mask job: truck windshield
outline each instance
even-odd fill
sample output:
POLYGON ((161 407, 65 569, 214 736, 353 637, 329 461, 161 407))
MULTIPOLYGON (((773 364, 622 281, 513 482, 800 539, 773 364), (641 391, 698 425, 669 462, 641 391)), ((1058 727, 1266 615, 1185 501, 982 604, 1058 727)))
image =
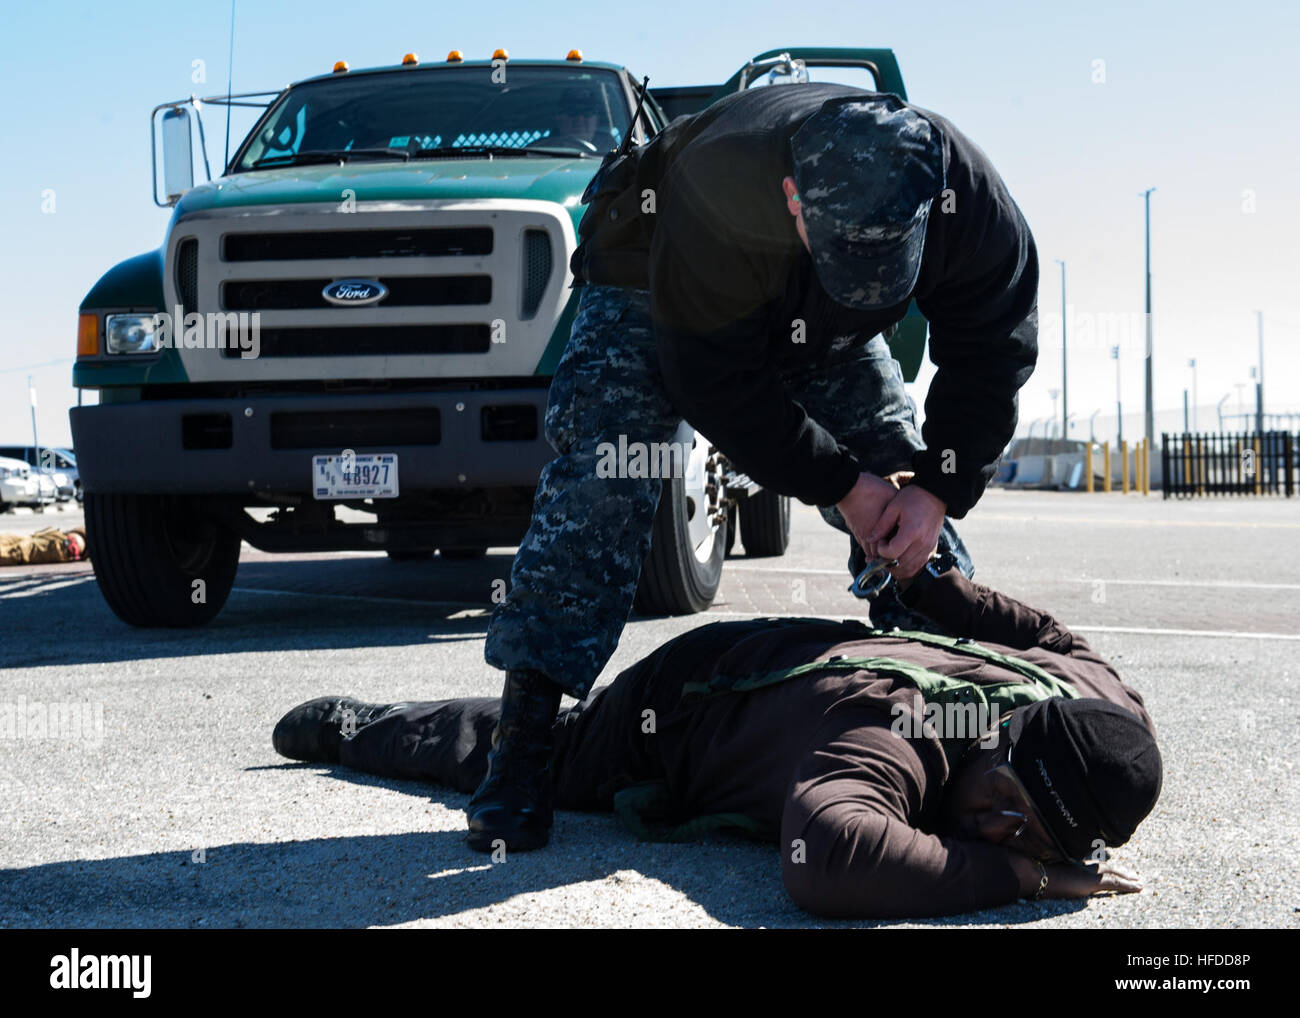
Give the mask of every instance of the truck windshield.
POLYGON ((314 81, 293 87, 279 99, 246 142, 231 169, 240 172, 308 161, 311 153, 336 153, 342 158, 355 149, 374 160, 392 149, 392 158, 455 158, 459 149, 491 151, 496 156, 529 149, 568 155, 595 156, 620 143, 632 115, 622 81, 616 72, 603 69, 506 65, 506 82, 493 81, 490 66, 446 67, 367 74, 314 81))

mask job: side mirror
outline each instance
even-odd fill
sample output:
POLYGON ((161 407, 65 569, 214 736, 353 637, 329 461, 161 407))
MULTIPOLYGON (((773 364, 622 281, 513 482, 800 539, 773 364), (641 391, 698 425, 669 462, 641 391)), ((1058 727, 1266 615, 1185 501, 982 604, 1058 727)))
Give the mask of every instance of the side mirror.
POLYGON ((163 113, 161 127, 164 190, 167 205, 175 205, 184 194, 193 187, 194 179, 191 123, 189 111, 183 107, 172 107, 163 113))

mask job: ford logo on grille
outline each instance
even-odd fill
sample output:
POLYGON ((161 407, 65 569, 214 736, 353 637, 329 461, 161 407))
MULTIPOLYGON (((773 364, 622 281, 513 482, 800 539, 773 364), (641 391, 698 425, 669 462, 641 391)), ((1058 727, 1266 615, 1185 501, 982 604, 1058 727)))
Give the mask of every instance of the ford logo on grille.
POLYGON ((345 279, 332 282, 323 289, 322 295, 328 303, 338 306, 369 306, 382 301, 388 294, 388 289, 378 281, 369 279, 345 279))

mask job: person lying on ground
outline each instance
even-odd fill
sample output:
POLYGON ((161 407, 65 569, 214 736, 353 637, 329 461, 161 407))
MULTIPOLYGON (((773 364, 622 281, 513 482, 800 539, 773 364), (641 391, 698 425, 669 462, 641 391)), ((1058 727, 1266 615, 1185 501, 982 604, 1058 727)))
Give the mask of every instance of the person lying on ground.
POLYGON ((54 528, 45 528, 28 535, 14 534, 0 534, 0 566, 76 561, 88 558, 84 527, 75 527, 65 531, 54 528))
MULTIPOLYGON (((1107 849, 1126 843, 1157 801, 1162 781, 1161 758, 1143 699, 1079 636, 1049 615, 931 562, 902 595, 931 630, 874 630, 855 620, 769 618, 708 624, 672 639, 556 718, 551 766, 554 797, 541 808, 617 812, 642 838, 682 841, 730 827, 777 842, 784 886, 799 907, 826 917, 921 917, 969 912, 1026 897, 1070 898, 1140 891, 1138 879, 1109 859, 1107 849)), ((273 747, 288 759, 338 764, 381 776, 429 781, 470 794, 484 777, 494 728, 510 729, 513 713, 494 697, 377 705, 329 696, 294 707, 275 725, 273 747)))

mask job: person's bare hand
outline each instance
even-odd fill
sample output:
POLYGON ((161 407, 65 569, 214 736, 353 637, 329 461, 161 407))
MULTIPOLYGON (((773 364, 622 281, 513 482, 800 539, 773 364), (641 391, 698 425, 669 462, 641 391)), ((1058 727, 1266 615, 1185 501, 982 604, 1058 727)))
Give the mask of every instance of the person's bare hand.
POLYGON ((1056 864, 1045 865, 1049 883, 1042 897, 1047 898, 1073 899, 1108 893, 1122 894, 1140 892, 1142 885, 1136 874, 1120 867, 1111 859, 1099 863, 1078 867, 1056 864))
POLYGON ((905 579, 917 574, 936 549, 946 510, 945 502, 916 484, 906 484, 894 496, 880 514, 866 539, 874 550, 868 553, 898 560, 899 565, 890 571, 898 579, 905 579))
MULTIPOLYGON (((1119 866, 1111 859, 1094 864, 1090 863, 1082 867, 1053 863, 1043 864, 1049 882, 1043 893, 1043 899, 1076 899, 1102 894, 1119 894, 1141 892, 1142 885, 1136 874, 1119 866)), ((1021 885, 1021 895, 1028 898, 1034 895, 1041 879, 1037 864, 1029 856, 1013 851, 1008 851, 1008 858, 1016 872, 1021 885)))
POLYGON ((867 540, 885 508, 898 492, 898 488, 875 474, 862 472, 850 492, 836 506, 856 539, 869 558, 878 557, 875 542, 867 540))

